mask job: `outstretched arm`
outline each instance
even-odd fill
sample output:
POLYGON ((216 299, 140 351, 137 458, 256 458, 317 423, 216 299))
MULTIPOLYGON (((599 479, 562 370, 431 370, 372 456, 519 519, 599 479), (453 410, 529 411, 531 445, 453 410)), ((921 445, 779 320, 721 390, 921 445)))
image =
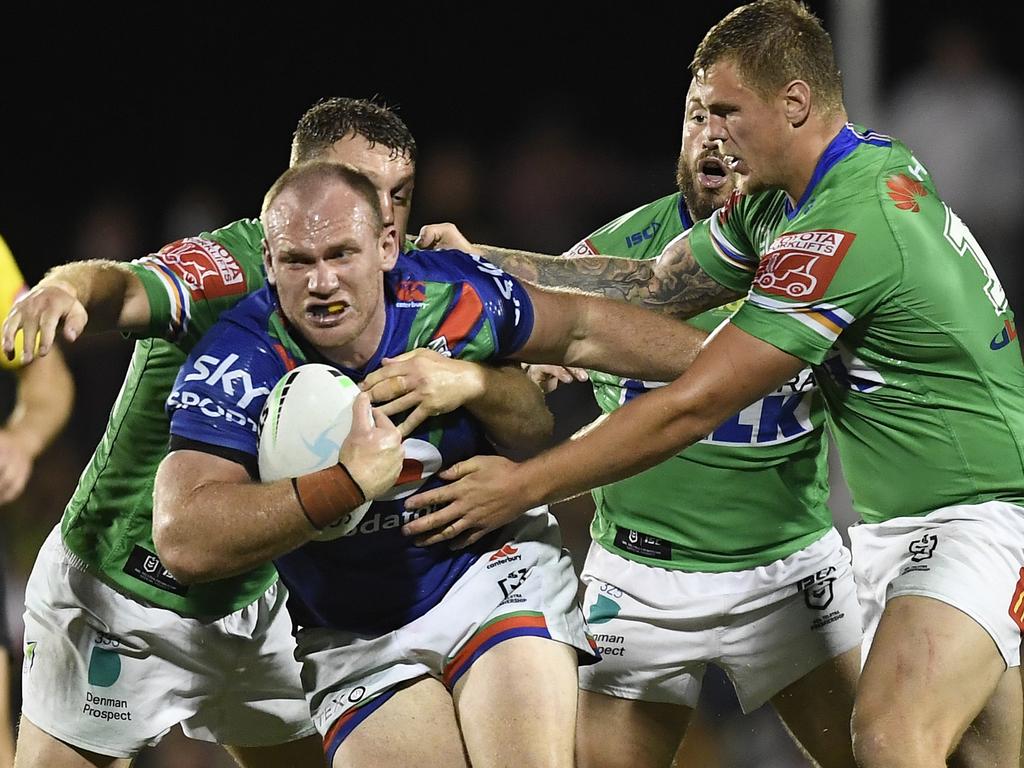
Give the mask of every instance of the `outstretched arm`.
POLYGON ((124 263, 105 260, 90 260, 62 265, 50 270, 42 280, 13 306, 4 323, 2 333, 2 350, 12 360, 15 352, 15 336, 20 329, 24 331, 22 342, 25 362, 32 360, 38 335, 38 354, 43 357, 52 349, 58 328, 62 326, 64 337, 69 341, 77 340, 88 323, 92 331, 117 330, 140 330, 146 327, 150 318, 150 305, 141 281, 124 263))
POLYGON ((408 509, 442 507, 402 527, 405 534, 423 537, 417 543, 431 544, 458 536, 463 546, 508 522, 530 507, 562 500, 647 469, 702 438, 730 416, 787 381, 806 365, 803 361, 727 324, 707 345, 685 376, 667 386, 653 391, 615 411, 592 430, 520 464, 498 457, 475 457, 445 470, 440 477, 454 482, 411 497, 405 502, 408 509))
POLYGON ((541 391, 517 365, 496 366, 445 357, 432 350, 421 348, 382 361, 382 366, 367 377, 359 386, 370 393, 374 403, 383 403, 379 409, 389 416, 411 411, 398 428, 406 438, 427 418, 465 407, 482 423, 490 440, 499 447, 535 450, 545 446, 553 433, 553 416, 547 408, 541 391))
POLYGON ((631 378, 669 382, 684 372, 694 360, 707 336, 706 332, 685 323, 617 301, 580 294, 545 290, 527 284, 527 290, 534 307, 534 327, 528 341, 513 357, 524 362, 554 364, 593 369, 631 378))
POLYGON ((574 290, 626 302, 664 313, 681 320, 690 318, 708 309, 728 303, 744 295, 724 287, 704 272, 693 256, 686 237, 680 237, 670 243, 656 260, 639 260, 602 256, 546 255, 486 245, 469 244, 452 224, 440 224, 424 227, 417 242, 423 247, 456 248, 481 255, 514 276, 542 287, 574 290))

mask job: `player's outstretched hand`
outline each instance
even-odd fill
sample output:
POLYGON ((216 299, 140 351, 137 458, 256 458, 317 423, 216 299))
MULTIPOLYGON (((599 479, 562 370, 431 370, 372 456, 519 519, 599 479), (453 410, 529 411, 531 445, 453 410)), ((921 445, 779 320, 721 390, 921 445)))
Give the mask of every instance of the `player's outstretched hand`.
POLYGON ((468 253, 475 253, 474 247, 462 234, 453 223, 441 223, 423 226, 415 242, 417 247, 425 250, 434 249, 438 250, 445 249, 459 250, 468 253))
POLYGON ((373 403, 384 403, 376 409, 389 416, 412 410, 399 427, 403 437, 407 437, 427 418, 452 411, 483 395, 485 384, 483 370, 474 363, 446 357, 430 349, 418 348, 392 358, 383 358, 381 367, 370 373, 359 386, 369 394, 373 403))
POLYGON ((369 395, 363 391, 356 398, 353 404, 352 424, 350 432, 342 444, 339 458, 363 492, 367 500, 374 498, 392 487, 400 474, 404 457, 401 434, 388 417, 379 410, 371 407, 369 395))
POLYGON ((586 381, 590 378, 585 368, 567 367, 553 365, 539 364, 537 365, 525 365, 524 368, 529 378, 546 394, 552 392, 562 383, 570 383, 574 381, 586 381))
POLYGON ((411 510, 429 507, 440 508, 403 526, 403 534, 417 537, 416 544, 423 547, 449 540, 452 549, 460 549, 475 542, 487 533, 501 527, 516 518, 530 506, 523 506, 523 494, 517 476, 518 464, 500 456, 474 456, 441 472, 439 477, 453 482, 410 497, 405 504, 406 509, 411 510))
POLYGON ((16 352, 16 335, 19 330, 23 331, 23 362, 31 362, 36 348, 36 339, 38 334, 38 355, 45 356, 52 348, 58 326, 63 324, 63 335, 69 341, 73 341, 80 336, 88 321, 88 313, 69 285, 57 282, 45 282, 34 288, 17 301, 8 314, 2 328, 2 350, 8 359, 14 359, 16 352))

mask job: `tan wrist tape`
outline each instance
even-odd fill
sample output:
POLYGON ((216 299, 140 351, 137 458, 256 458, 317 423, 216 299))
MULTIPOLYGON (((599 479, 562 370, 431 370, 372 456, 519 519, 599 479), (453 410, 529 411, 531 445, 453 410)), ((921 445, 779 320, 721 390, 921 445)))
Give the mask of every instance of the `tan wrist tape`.
POLYGON ((365 495, 344 465, 340 462, 332 467, 292 479, 292 484, 301 507, 312 526, 318 530, 322 530, 366 501, 365 495))

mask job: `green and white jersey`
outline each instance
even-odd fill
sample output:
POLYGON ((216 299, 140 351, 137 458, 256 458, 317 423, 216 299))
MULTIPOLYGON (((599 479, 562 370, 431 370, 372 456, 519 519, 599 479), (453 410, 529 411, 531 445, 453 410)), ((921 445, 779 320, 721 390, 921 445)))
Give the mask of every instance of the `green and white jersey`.
POLYGON ((1024 504, 1024 370, 1012 314, 999 281, 979 244, 956 214, 939 198, 929 174, 902 143, 848 123, 827 148, 802 199, 779 215, 775 211, 781 192, 736 199, 690 233, 690 243, 701 268, 724 285, 749 292, 746 303, 731 320, 740 329, 814 365, 856 509, 867 523, 923 514, 945 506, 998 500, 1024 504))
MULTIPOLYGON (((719 572, 748 569, 781 559, 821 538, 833 524, 826 504, 828 493, 824 416, 819 394, 809 370, 720 425, 710 436, 669 460, 642 473, 594 490, 596 512, 591 528, 593 539, 613 553, 645 564, 692 571, 719 572)), ((627 213, 586 238, 570 251, 571 255, 604 254, 639 259, 653 259, 692 224, 681 195, 676 193, 627 213)), ((661 383, 631 380, 592 371, 596 400, 606 414, 661 383)), ((739 303, 701 314, 689 322, 709 332, 729 318, 739 303)))
MULTIPOLYGON (((255 601, 277 577, 272 564, 229 579, 186 586, 175 581, 158 560, 152 537, 152 508, 154 477, 159 464, 168 452, 169 422, 164 406, 186 354, 223 311, 264 283, 261 256, 262 230, 257 220, 242 220, 210 233, 169 244, 158 252, 132 263, 131 268, 144 284, 151 309, 150 328, 136 344, 131 362, 102 439, 85 470, 63 516, 60 529, 66 546, 113 586, 155 604, 191 616, 225 615, 255 601)), ((225 389, 241 384, 223 379, 225 389)))

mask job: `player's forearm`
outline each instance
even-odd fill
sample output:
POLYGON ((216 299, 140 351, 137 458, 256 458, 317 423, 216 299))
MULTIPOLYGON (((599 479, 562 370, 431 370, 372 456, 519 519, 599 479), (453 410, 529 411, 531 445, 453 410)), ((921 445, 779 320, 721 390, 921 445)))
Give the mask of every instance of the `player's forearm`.
POLYGON ((466 404, 467 409, 482 423, 489 438, 499 447, 536 450, 548 444, 553 433, 554 419, 546 405, 541 391, 518 366, 504 366, 496 367, 480 365, 484 382, 481 396, 466 404))
POLYGON ((576 326, 567 347, 566 364, 644 380, 667 381, 675 379, 688 369, 700 351, 708 333, 693 326, 631 306, 585 297, 578 297, 579 308, 574 315, 576 326))
POLYGON ((544 452, 520 465, 521 479, 518 484, 524 494, 523 507, 556 502, 578 495, 601 485, 626 478, 662 462, 712 431, 716 425, 708 407, 697 400, 681 401, 667 387, 652 391, 612 413, 584 434, 544 452))
POLYGON ((298 502, 290 480, 264 484, 251 482, 210 482, 167 494, 168 485, 158 476, 154 505, 154 542, 163 563, 182 584, 197 583, 230 577, 250 570, 300 546, 315 536, 317 532, 311 525, 298 502))
POLYGON ((107 330, 136 330, 145 328, 149 321, 149 304, 141 280, 123 263, 104 260, 89 260, 61 265, 50 270, 38 286, 54 285, 68 291, 86 308, 90 317, 89 329, 95 332, 107 330))
POLYGON ((70 414, 74 395, 74 383, 61 355, 55 353, 38 359, 17 371, 18 383, 16 403, 4 428, 12 438, 22 445, 29 456, 34 459, 45 449, 64 426, 70 414))

